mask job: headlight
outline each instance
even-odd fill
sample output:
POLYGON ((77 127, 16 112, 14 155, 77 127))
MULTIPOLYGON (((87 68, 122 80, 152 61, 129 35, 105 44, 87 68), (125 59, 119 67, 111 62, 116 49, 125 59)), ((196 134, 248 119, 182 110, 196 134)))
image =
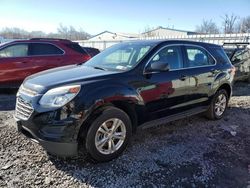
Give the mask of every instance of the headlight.
POLYGON ((39 104, 44 107, 59 107, 63 106, 72 100, 79 92, 81 88, 81 86, 79 85, 72 85, 70 86, 65 86, 51 89, 44 94, 41 99, 40 98, 39 104))

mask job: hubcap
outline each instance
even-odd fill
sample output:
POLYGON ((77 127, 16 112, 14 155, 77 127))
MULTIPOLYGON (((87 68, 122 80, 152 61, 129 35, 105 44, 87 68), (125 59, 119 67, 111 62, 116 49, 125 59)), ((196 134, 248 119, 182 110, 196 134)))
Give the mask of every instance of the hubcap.
POLYGON ((111 154, 115 152, 121 147, 124 142, 126 135, 126 128, 124 122, 117 118, 113 118, 111 119, 110 119, 101 124, 101 125, 98 129, 95 136, 95 145, 98 151, 103 154, 111 154))
POLYGON ((225 95, 224 94, 220 94, 217 98, 215 104, 215 113, 217 116, 221 116, 224 112, 226 108, 226 106, 227 100, 225 95))

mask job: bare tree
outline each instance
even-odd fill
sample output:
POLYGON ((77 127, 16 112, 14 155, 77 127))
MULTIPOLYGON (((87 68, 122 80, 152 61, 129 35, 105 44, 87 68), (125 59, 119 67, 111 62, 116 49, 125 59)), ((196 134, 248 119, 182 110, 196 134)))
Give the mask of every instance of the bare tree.
POLYGON ((90 37, 90 35, 81 28, 78 30, 77 30, 72 26, 65 26, 61 24, 60 24, 58 28, 57 27, 59 37, 62 38, 73 40, 81 40, 86 39, 90 37))
POLYGON ((239 26, 240 30, 239 28, 239 32, 246 33, 250 33, 250 16, 249 16, 247 17, 246 17, 242 19, 241 20, 239 26))
POLYGON ((223 29, 225 34, 230 33, 234 33, 237 29, 236 30, 237 24, 237 20, 240 18, 232 13, 231 15, 227 14, 226 14, 222 17, 223 21, 222 23, 223 29))
POLYGON ((81 28, 78 30, 77 30, 72 26, 65 26, 61 24, 60 24, 58 28, 58 32, 56 33, 51 33, 47 34, 42 31, 33 31, 29 32, 19 28, 5 28, 1 30, 0 31, 0 36, 4 38, 13 39, 25 39, 41 37, 56 38, 61 38, 73 40, 82 40, 86 39, 90 37, 90 35, 81 28))
POLYGON ((10 38, 17 39, 28 38, 29 36, 29 32, 26 31, 22 29, 14 27, 15 28, 5 28, 1 30, 0 35, 5 38, 10 38))
POLYGON ((219 29, 216 24, 217 23, 213 22, 210 18, 210 20, 203 20, 201 25, 197 26, 196 27, 196 32, 201 33, 210 34, 214 34, 219 33, 219 29))

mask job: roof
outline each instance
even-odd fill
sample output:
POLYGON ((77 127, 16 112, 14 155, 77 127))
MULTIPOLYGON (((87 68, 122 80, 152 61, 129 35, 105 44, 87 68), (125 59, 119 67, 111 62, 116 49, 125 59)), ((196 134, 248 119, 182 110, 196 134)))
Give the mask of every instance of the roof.
POLYGON ((105 33, 109 33, 114 35, 130 38, 135 38, 139 37, 139 35, 134 33, 123 33, 117 32, 119 33, 112 32, 105 30, 107 31, 104 31, 89 38, 90 39, 96 37, 105 33))
POLYGON ((13 42, 17 43, 24 42, 39 42, 37 41, 42 42, 53 42, 68 43, 72 43, 72 41, 70 40, 65 39, 53 38, 32 38, 30 39, 21 39, 8 41, 9 43, 13 42))
POLYGON ((141 43, 150 44, 154 44, 158 45, 166 43, 173 44, 190 44, 204 46, 217 47, 221 47, 218 45, 210 43, 202 42, 187 40, 163 40, 159 39, 161 40, 134 40, 126 42, 122 42, 125 43, 136 43, 140 44, 141 43))
POLYGON ((158 27, 149 31, 141 33, 142 34, 144 34, 155 31, 156 30, 162 29, 174 31, 182 32, 186 32, 191 34, 191 33, 195 34, 197 32, 183 30, 170 28, 164 27, 160 27, 162 26, 158 27))

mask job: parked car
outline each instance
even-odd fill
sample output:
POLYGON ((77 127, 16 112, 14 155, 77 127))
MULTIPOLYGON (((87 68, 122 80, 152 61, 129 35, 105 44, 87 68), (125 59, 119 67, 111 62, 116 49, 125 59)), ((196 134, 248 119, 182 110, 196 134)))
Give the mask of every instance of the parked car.
POLYGON ((222 48, 217 45, 198 42, 184 41, 143 41, 126 42, 115 45, 103 51, 84 64, 52 69, 27 77, 18 91, 17 98, 15 116, 17 123, 18 130, 33 140, 39 143, 50 153, 60 156, 69 156, 76 155, 79 150, 84 150, 94 159, 98 161, 108 161, 120 155, 127 146, 132 134, 138 127, 145 128, 200 113, 205 112, 208 118, 216 120, 222 118, 226 110, 228 102, 232 92, 232 83, 235 70, 222 48))
POLYGON ((55 39, 36 38, 28 40, 20 40, 7 43, 0 46, 0 87, 3 88, 18 87, 26 77, 32 74, 51 68, 74 64, 85 62, 93 56, 88 48, 88 52, 77 43, 73 42, 69 40, 59 39, 55 39))
POLYGON ((96 48, 90 47, 81 47, 92 57, 98 54, 99 52, 100 54, 100 50, 96 48))
POLYGON ((235 81, 241 80, 242 81, 248 81, 250 84, 250 44, 248 43, 224 43, 223 48, 224 46, 224 49, 232 63, 235 66, 236 70, 235 77, 235 81))

